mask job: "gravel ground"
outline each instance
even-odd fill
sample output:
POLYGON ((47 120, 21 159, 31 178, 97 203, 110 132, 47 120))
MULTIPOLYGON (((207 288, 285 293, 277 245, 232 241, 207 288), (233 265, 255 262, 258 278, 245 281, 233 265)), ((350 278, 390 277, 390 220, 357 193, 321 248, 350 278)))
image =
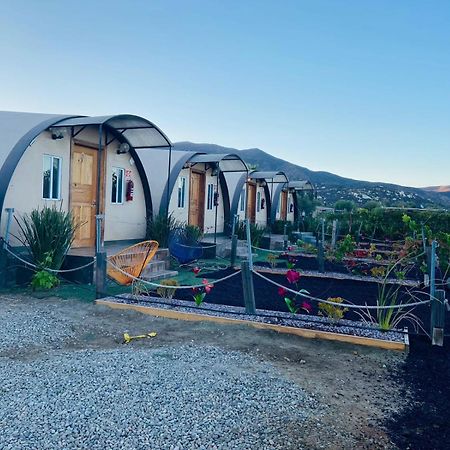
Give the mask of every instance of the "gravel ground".
POLYGON ((0 376, 3 381, 0 405, 1 447, 10 449, 58 448, 62 441, 70 448, 102 449, 107 448, 133 449, 138 448, 223 448, 237 449, 252 448, 300 448, 289 429, 296 426, 300 432, 303 421, 313 414, 321 416, 315 402, 298 387, 282 377, 268 364, 259 364, 241 353, 224 351, 213 347, 201 348, 186 346, 178 348, 143 349, 135 350, 129 346, 121 350, 62 352, 53 354, 38 362, 18 362, 0 365, 0 376))
POLYGON ((73 300, 40 299, 24 296, 0 296, 0 323, 4 338, 0 344, 0 448, 13 449, 288 449, 380 449, 395 448, 382 422, 399 408, 403 399, 396 395, 398 387, 389 375, 405 359, 403 354, 322 341, 309 340, 248 327, 186 322, 150 317, 131 311, 118 311, 73 300), (156 331, 157 337, 123 343, 123 333, 139 334, 156 331))

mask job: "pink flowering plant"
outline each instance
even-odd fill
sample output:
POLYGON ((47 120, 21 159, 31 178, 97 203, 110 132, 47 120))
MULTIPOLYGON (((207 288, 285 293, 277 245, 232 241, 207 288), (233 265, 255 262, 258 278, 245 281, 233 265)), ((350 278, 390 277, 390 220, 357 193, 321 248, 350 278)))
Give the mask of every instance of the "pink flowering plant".
POLYGON ((209 283, 207 279, 203 279, 202 282, 203 286, 193 288, 193 298, 197 306, 200 306, 203 302, 207 294, 209 294, 214 286, 212 286, 214 285, 209 283))
POLYGON ((289 256, 287 262, 287 268, 290 270, 294 269, 297 261, 295 257, 291 256, 289 256))
POLYGON ((304 289, 299 289, 299 282, 301 276, 299 272, 293 269, 289 269, 286 274, 287 281, 292 285, 293 285, 292 289, 298 292, 296 294, 290 293, 287 289, 280 287, 278 290, 278 294, 283 297, 286 304, 288 308, 291 313, 295 314, 301 311, 308 314, 312 312, 312 307, 310 303, 306 301, 299 302, 298 299, 299 294, 310 294, 304 289))

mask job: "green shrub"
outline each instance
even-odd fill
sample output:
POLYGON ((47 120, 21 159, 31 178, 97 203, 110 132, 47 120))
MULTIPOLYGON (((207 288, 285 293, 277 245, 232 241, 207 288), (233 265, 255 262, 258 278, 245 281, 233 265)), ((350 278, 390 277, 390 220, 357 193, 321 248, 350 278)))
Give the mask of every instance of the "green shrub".
MULTIPOLYGON (((253 246, 260 247, 260 242, 266 230, 264 228, 250 222, 250 229, 251 243, 253 246)), ((239 240, 246 240, 247 238, 245 221, 239 221, 235 229, 236 234, 239 240)))
POLYGON ((170 234, 176 229, 182 227, 182 224, 180 222, 173 218, 172 214, 167 215, 163 214, 160 214, 149 219, 147 225, 147 239, 156 240, 161 248, 167 248, 170 234))
POLYGON ((15 218, 21 231, 21 236, 16 236, 19 240, 27 249, 35 265, 41 270, 48 268, 56 270, 60 269, 67 253, 74 239, 76 230, 80 224, 75 224, 71 213, 63 211, 53 206, 34 210, 29 214, 25 214, 21 217, 15 218))
POLYGON ((194 245, 201 241, 203 237, 203 233, 201 229, 197 226, 191 225, 185 225, 183 230, 185 239, 185 243, 188 245, 194 245))

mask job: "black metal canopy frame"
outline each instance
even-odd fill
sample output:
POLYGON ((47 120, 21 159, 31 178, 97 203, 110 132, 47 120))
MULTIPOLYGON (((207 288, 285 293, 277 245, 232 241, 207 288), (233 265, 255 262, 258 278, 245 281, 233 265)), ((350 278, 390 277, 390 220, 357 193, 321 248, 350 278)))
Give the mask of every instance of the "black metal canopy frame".
MULTIPOLYGON (((97 178, 98 182, 97 196, 100 196, 100 172, 102 164, 102 157, 103 148, 107 146, 116 140, 122 143, 126 143, 130 146, 129 151, 134 161, 143 185, 146 209, 151 216, 153 213, 153 208, 149 184, 144 169, 136 151, 138 149, 168 148, 169 167, 168 174, 168 178, 170 174, 172 144, 169 139, 156 125, 144 118, 133 115, 116 115, 112 116, 79 117, 63 120, 52 126, 52 128, 71 128, 72 137, 76 137, 80 133, 88 126, 98 126, 98 150, 99 160, 98 169, 99 173, 97 178), (103 136, 105 133, 105 142, 103 146, 103 136)), ((100 200, 101 199, 97 198, 97 214, 99 214, 100 200)))

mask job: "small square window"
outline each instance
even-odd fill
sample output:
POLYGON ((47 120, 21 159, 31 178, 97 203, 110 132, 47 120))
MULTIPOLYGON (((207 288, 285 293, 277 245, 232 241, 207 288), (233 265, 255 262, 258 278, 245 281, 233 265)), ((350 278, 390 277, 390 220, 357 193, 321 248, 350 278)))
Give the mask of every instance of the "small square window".
POLYGON ((61 179, 61 158, 49 155, 44 155, 43 160, 43 198, 51 200, 59 200, 61 192, 60 193, 61 179))
POLYGON ((111 197, 111 203, 116 204, 123 204, 123 197, 124 173, 124 169, 120 168, 113 168, 111 179, 112 184, 111 197))

